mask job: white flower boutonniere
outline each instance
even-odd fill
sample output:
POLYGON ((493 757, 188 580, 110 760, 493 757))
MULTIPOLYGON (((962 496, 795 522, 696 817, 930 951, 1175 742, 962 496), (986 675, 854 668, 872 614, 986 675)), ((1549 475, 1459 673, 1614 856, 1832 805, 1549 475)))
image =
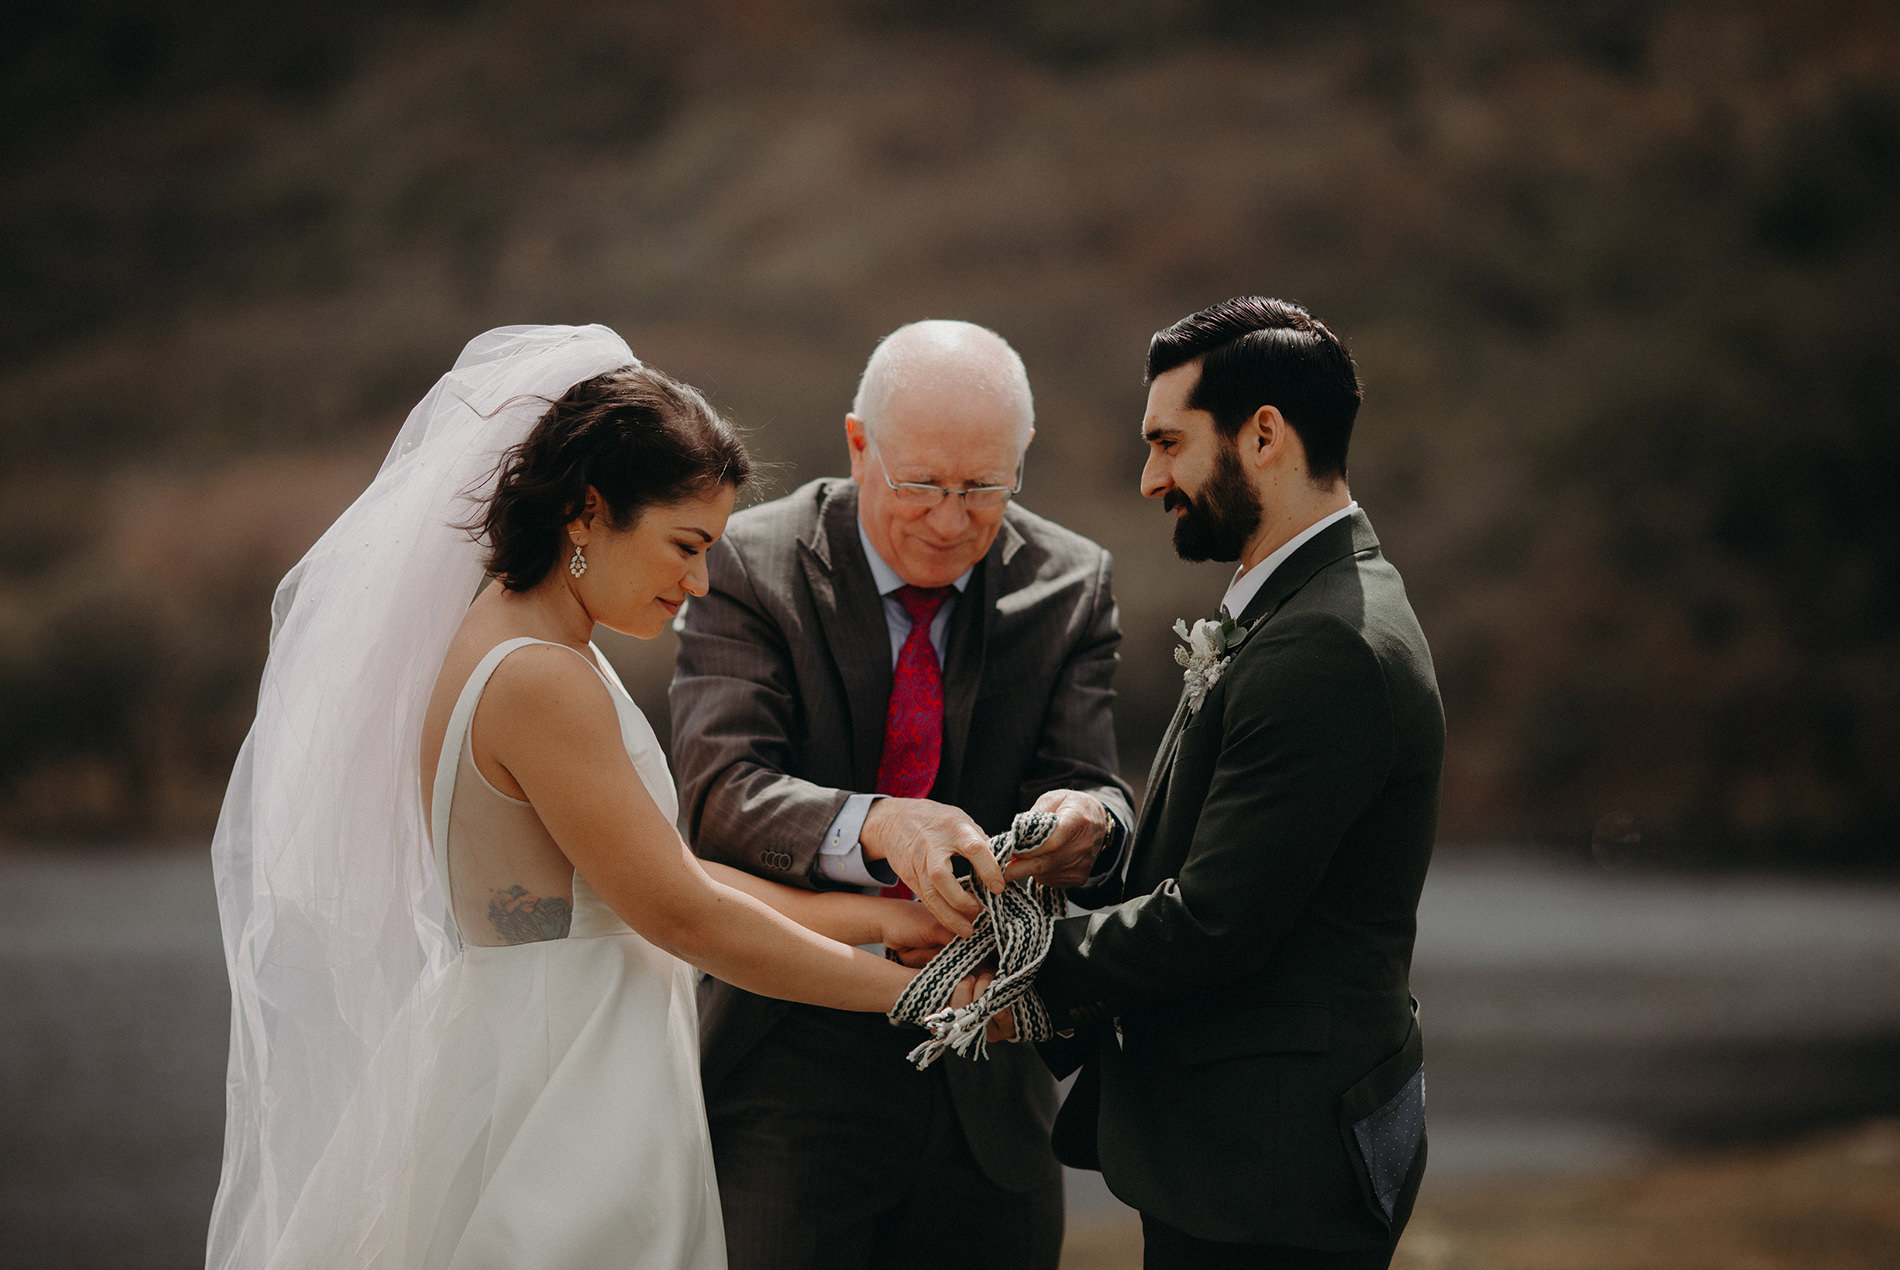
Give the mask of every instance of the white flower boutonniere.
POLYGON ((1239 626, 1223 607, 1217 619, 1198 619, 1190 630, 1184 619, 1177 619, 1172 629, 1185 645, 1174 649, 1175 662, 1183 667, 1189 715, 1198 711, 1208 692, 1219 680, 1236 649, 1247 633, 1247 629, 1239 626))

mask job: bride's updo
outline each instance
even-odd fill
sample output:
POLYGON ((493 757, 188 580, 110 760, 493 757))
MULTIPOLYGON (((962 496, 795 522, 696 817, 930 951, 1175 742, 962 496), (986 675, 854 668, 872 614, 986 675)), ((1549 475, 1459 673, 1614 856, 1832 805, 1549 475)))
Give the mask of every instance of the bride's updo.
POLYGON ((525 591, 543 580, 562 553, 564 528, 582 512, 589 486, 599 493, 608 525, 625 530, 647 506, 709 496, 722 486, 742 487, 751 475, 751 460, 734 430, 695 389, 649 367, 627 367, 578 382, 550 406, 525 439, 503 455, 497 487, 480 520, 471 526, 489 547, 487 570, 509 591, 525 591))

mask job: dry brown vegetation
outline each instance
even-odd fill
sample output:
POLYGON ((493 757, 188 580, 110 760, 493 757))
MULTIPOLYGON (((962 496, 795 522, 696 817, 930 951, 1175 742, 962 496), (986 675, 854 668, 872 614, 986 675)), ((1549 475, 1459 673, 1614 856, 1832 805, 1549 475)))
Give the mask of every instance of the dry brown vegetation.
POLYGON ((1889 1122, 1784 1148, 1753 1147, 1671 1161, 1641 1170, 1578 1182, 1548 1179, 1461 1188, 1449 1187, 1432 1198, 1406 1236, 1393 1270, 1794 1270, 1878 1270, 1900 1259, 1900 1127, 1889 1122))
MULTIPOLYGON (((1781 1147, 1751 1147, 1689 1156, 1603 1175, 1441 1184, 1430 1177, 1393 1261, 1393 1270, 1884 1270, 1900 1260, 1900 1124, 1876 1122, 1858 1129, 1781 1147)), ((1063 1270, 1129 1270, 1140 1265, 1139 1224, 1132 1216, 1077 1223, 1065 1244, 1063 1270)))
MULTIPOLYGON (((1041 415, 1025 501, 1114 549, 1127 638, 1120 682, 1124 759, 1139 769, 1175 695, 1168 625, 1213 603, 1220 574, 1173 561, 1160 515, 1134 498, 1140 355, 1151 330, 1215 298, 1255 290, 1302 300, 1348 336, 1367 382, 1353 485, 1407 577, 1437 654, 1450 728, 1446 832, 1542 836, 1618 850, 1625 816, 1678 853, 1704 858, 1886 861, 1900 812, 1890 774, 1900 749, 1900 449, 1889 399, 1900 368, 1900 18, 1889 4, 1690 0, 1364 0, 1311 8, 1201 0, 929 5, 913 0, 657 3, 366 3, 310 9, 91 2, 19 5, 0 83, 8 118, 0 199, 0 833, 203 832, 251 708, 271 583, 369 474, 403 412, 477 330, 521 321, 604 321, 750 425, 784 485, 839 468, 838 428, 860 363, 879 333, 918 315, 965 316, 1002 330, 1027 357, 1041 415)), ((634 657, 637 695, 659 711, 666 658, 661 648, 634 657)))

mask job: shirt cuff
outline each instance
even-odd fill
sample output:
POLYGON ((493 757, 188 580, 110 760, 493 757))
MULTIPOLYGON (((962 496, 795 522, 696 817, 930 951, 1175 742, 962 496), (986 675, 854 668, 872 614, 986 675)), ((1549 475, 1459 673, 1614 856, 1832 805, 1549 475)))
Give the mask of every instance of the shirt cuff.
POLYGON ((882 861, 871 861, 864 858, 860 836, 865 819, 872 804, 885 795, 852 793, 827 829, 816 859, 816 871, 822 879, 837 885, 879 889, 896 879, 882 861), (889 875, 888 880, 879 877, 872 866, 889 875))

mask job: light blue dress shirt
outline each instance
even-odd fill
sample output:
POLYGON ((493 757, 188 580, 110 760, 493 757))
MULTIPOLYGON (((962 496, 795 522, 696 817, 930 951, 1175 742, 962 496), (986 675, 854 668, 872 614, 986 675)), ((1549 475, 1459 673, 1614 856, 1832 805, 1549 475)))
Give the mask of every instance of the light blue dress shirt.
MULTIPOLYGON (((898 880, 885 862, 866 860, 859 836, 871 805, 885 794, 852 793, 827 829, 816 860, 817 873, 830 883, 875 891, 898 880)), ((881 598, 887 624, 893 669, 910 631, 910 617, 894 594, 906 582, 877 552, 860 522, 858 526, 860 541, 881 598)), ((929 636, 941 667, 945 661, 950 615, 974 574, 974 566, 952 582, 954 593, 945 600, 934 617, 929 636)), ((1127 829, 1110 810, 1111 840, 1109 847, 1101 853, 1090 876, 1091 883, 1108 875, 1118 864, 1127 829)))
MULTIPOLYGON (((859 838, 869 807, 884 794, 852 794, 828 828, 817 859, 817 872, 831 883, 877 889, 896 881, 895 875, 881 862, 867 862, 859 838)), ((911 629, 908 614, 894 593, 906 583, 875 549, 860 521, 858 528, 860 541, 881 598, 889 636, 893 669, 911 629)), ((952 582, 954 593, 945 599, 933 619, 929 637, 941 667, 945 660, 950 615, 974 573, 974 566, 952 582)))

